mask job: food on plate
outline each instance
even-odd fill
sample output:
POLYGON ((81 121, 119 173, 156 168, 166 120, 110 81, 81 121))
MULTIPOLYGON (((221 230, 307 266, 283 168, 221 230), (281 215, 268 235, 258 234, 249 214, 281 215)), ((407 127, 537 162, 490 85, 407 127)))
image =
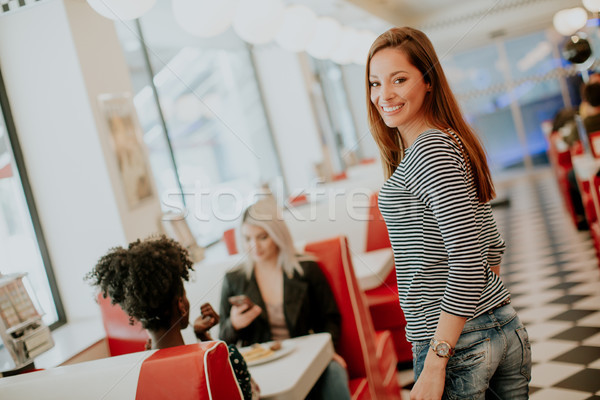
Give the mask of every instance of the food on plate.
POLYGON ((270 346, 269 345, 270 350, 275 351, 279 350, 283 347, 282 346, 280 341, 276 341, 272 342, 270 346))
POLYGON ((241 351, 241 353, 246 362, 251 362, 263 359, 271 356, 274 352, 274 351, 260 344, 253 344, 249 349, 241 351))

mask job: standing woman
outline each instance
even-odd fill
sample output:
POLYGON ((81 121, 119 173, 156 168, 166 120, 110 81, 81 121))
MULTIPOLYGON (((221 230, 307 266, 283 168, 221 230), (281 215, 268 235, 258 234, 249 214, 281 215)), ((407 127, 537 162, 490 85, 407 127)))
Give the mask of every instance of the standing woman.
POLYGON ((412 343, 415 382, 410 399, 527 399, 530 376, 531 356, 528 335, 510 303, 510 295, 499 276, 499 266, 505 246, 494 221, 489 202, 495 194, 483 147, 462 116, 457 102, 449 86, 434 49, 426 35, 414 28, 391 28, 375 40, 369 52, 366 73, 368 115, 371 131, 380 150, 386 181, 379 194, 379 206, 387 225, 394 253, 400 302, 407 321, 406 337, 412 343))

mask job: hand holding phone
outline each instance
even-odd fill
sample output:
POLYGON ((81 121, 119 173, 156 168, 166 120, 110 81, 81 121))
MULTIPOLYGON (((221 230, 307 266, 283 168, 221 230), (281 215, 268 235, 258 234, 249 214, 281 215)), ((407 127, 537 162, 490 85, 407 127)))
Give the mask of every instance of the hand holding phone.
POLYGON ((232 306, 230 314, 230 320, 232 325, 235 330, 239 330, 244 328, 251 324, 262 312, 262 308, 255 304, 245 295, 230 296, 228 300, 232 306))

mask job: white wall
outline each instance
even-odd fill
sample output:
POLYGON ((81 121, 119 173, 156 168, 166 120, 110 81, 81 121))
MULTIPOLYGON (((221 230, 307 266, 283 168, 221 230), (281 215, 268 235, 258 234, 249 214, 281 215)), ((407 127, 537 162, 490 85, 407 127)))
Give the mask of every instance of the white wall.
POLYGON ((100 314, 91 296, 92 290, 82 279, 107 249, 156 231, 160 208, 156 197, 141 208, 130 211, 125 207, 123 190, 118 179, 116 162, 107 144, 107 127, 99 122, 97 106, 94 100, 99 93, 130 91, 127 68, 123 61, 112 23, 93 12, 83 0, 45 1, 19 12, 0 17, 0 63, 33 192, 57 281, 69 320, 100 314))

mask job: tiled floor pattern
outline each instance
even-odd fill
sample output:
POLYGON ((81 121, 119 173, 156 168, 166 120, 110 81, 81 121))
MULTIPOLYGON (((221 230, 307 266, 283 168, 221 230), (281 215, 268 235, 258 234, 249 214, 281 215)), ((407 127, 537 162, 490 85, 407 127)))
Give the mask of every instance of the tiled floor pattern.
MULTIPOLYGON (((529 177, 523 177, 504 184, 501 191, 509 200, 509 206, 493 209, 500 229, 507 243, 507 251, 502 262, 501 275, 511 294, 513 306, 519 311, 520 318, 526 325, 531 340, 533 365, 530 392, 530 400, 600 400, 600 270, 588 231, 578 232, 565 212, 551 172, 545 169, 529 177)), ((399 372, 399 379, 404 388, 403 399, 409 399, 409 388, 413 385, 412 369, 399 372)))

